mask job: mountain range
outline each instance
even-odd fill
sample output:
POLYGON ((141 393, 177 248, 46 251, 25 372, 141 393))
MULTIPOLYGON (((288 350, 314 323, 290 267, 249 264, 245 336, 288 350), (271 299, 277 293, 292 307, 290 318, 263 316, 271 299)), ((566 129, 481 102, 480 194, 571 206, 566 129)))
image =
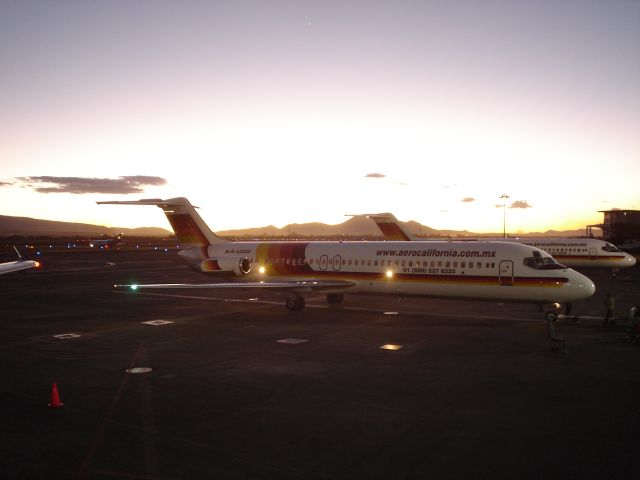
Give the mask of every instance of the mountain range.
MULTIPOLYGON (((94 237, 107 236, 114 236, 121 233, 127 236, 167 237, 173 234, 164 228, 153 227, 127 228, 111 227, 81 223, 65 222, 37 219, 26 217, 0 216, 0 237, 6 237, 14 235, 27 236, 44 236, 59 237, 82 236, 94 237)), ((291 238, 304 237, 335 237, 339 236, 358 237, 380 237, 381 233, 373 221, 362 217, 352 217, 342 223, 333 225, 315 222, 300 224, 296 223, 280 228, 271 225, 265 227, 220 231, 216 232, 219 236, 228 237, 258 238, 271 237, 291 238)), ((478 234, 464 230, 437 230, 414 221, 403 222, 408 230, 421 237, 500 237, 501 233, 489 234, 478 234)), ((580 230, 536 232, 518 235, 523 236, 577 237, 585 235, 585 230, 580 230)))
POLYGON ((21 236, 39 236, 66 237, 85 236, 95 238, 102 236, 115 236, 121 233, 128 236, 166 237, 173 233, 165 229, 154 227, 129 228, 109 227, 90 224, 45 220, 23 217, 6 216, 0 215, 0 237, 6 237, 14 235, 21 236))

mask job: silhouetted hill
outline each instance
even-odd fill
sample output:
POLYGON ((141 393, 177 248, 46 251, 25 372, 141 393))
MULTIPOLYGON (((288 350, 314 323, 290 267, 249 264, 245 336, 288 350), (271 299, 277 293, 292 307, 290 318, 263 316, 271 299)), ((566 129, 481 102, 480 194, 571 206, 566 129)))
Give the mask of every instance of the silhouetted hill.
POLYGON ((68 236, 80 236, 99 237, 103 235, 112 236, 122 233, 128 236, 150 236, 165 237, 173 233, 161 228, 151 227, 129 228, 111 227, 80 223, 54 221, 22 217, 4 216, 0 215, 0 236, 10 236, 14 235, 27 236, 48 236, 59 237, 68 236))
MULTIPOLYGON (((293 237, 332 237, 341 235, 355 237, 379 237, 383 236, 373 221, 367 218, 355 216, 342 223, 333 225, 316 222, 300 224, 294 223, 281 228, 270 225, 265 227, 215 232, 222 237, 293 237)), ((440 237, 451 238, 476 238, 480 236, 489 238, 498 238, 502 236, 502 232, 496 233, 479 234, 465 230, 437 230, 414 221, 401 222, 407 229, 418 237, 427 238, 436 238, 440 237)), ((518 234, 518 236, 527 237, 531 236, 574 237, 584 236, 585 230, 556 231, 550 230, 544 233, 537 232, 533 233, 518 234)))
MULTIPOLYGON (((4 237, 13 235, 32 236, 46 236, 61 237, 78 236, 99 237, 103 235, 112 236, 122 233, 127 236, 139 236, 162 237, 172 235, 171 231, 162 228, 150 227, 130 228, 110 227, 88 224, 45 220, 26 217, 0 216, 0 236, 4 237)), ((264 227, 222 231, 216 232, 219 236, 228 237, 258 238, 279 237, 287 238, 308 237, 335 237, 339 236, 356 237, 382 237, 381 232, 372 220, 357 216, 350 218, 342 223, 333 225, 316 222, 299 224, 295 223, 279 228, 272 225, 264 227)), ((479 234, 467 231, 445 230, 437 230, 414 221, 402 222, 407 229, 419 237, 436 238, 440 237, 451 238, 469 237, 476 238, 477 236, 499 238, 502 233, 488 234, 479 234)), ((518 235, 523 237, 536 236, 575 237, 584 235, 584 230, 558 231, 550 230, 543 233, 538 232, 518 235)))

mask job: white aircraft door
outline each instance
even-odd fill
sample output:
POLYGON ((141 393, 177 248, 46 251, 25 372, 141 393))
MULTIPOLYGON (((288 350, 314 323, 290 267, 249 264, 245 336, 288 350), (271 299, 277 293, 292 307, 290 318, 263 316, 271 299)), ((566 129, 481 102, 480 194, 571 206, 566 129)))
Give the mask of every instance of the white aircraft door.
POLYGON ((505 286, 509 286, 513 285, 513 261, 509 260, 504 260, 499 263, 499 278, 500 284, 505 286))
POLYGON ((327 270, 328 264, 328 256, 326 255, 322 255, 320 258, 320 270, 325 271, 327 270))
POLYGON ((589 256, 591 260, 596 260, 597 254, 597 249, 594 247, 590 247, 589 250, 589 256))
POLYGON ((339 255, 337 255, 333 257, 333 262, 332 267, 334 271, 339 271, 341 268, 341 256, 339 255))

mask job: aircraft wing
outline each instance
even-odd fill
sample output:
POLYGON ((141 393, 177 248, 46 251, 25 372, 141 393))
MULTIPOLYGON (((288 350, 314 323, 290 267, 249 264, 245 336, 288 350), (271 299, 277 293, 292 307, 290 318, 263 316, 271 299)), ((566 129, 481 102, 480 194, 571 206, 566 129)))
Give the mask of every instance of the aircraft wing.
POLYGON ((331 291, 339 289, 346 289, 355 285, 353 282, 339 281, 316 281, 310 280, 308 281, 257 282, 210 283, 190 284, 140 284, 114 285, 115 288, 120 289, 138 290, 145 289, 261 289, 287 291, 300 293, 318 291, 331 291))
POLYGON ((34 261, 30 260, 20 260, 0 264, 0 275, 29 269, 32 268, 36 268, 39 266, 39 262, 34 261))

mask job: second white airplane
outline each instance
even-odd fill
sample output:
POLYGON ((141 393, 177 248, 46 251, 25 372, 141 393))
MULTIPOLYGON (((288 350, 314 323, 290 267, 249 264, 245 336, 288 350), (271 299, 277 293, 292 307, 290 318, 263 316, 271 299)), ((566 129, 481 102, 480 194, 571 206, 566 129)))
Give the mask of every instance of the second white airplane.
POLYGON ((556 262, 551 255, 535 247, 508 242, 432 242, 428 244, 403 242, 234 242, 221 239, 211 231, 187 199, 181 198, 98 202, 102 204, 137 205, 154 205, 162 209, 178 238, 182 249, 180 254, 193 269, 201 273, 233 280, 225 283, 121 285, 115 286, 136 289, 197 288, 253 288, 279 290, 290 293, 285 305, 292 311, 304 308, 304 293, 325 292, 329 303, 341 303, 344 294, 380 294, 398 296, 416 296, 533 303, 547 306, 546 319, 553 320, 557 315, 559 304, 585 299, 595 294, 595 285, 589 278, 556 262))
POLYGON ((23 256, 14 244, 13 248, 18 256, 18 260, 8 262, 0 263, 0 274, 4 274, 27 270, 33 268, 40 268, 40 262, 33 260, 23 258, 23 256))
MULTIPOLYGON (((631 267, 636 264, 636 258, 632 255, 619 249, 609 242, 593 238, 530 238, 514 238, 494 239, 498 241, 519 243, 536 247, 547 252, 564 265, 571 267, 589 267, 622 268, 631 267)), ((386 239, 390 240, 431 242, 432 240, 418 237, 406 229, 398 219, 391 213, 381 213, 377 214, 366 214, 362 215, 374 221, 386 239)), ((475 241, 478 239, 458 239, 455 241, 475 241)))

